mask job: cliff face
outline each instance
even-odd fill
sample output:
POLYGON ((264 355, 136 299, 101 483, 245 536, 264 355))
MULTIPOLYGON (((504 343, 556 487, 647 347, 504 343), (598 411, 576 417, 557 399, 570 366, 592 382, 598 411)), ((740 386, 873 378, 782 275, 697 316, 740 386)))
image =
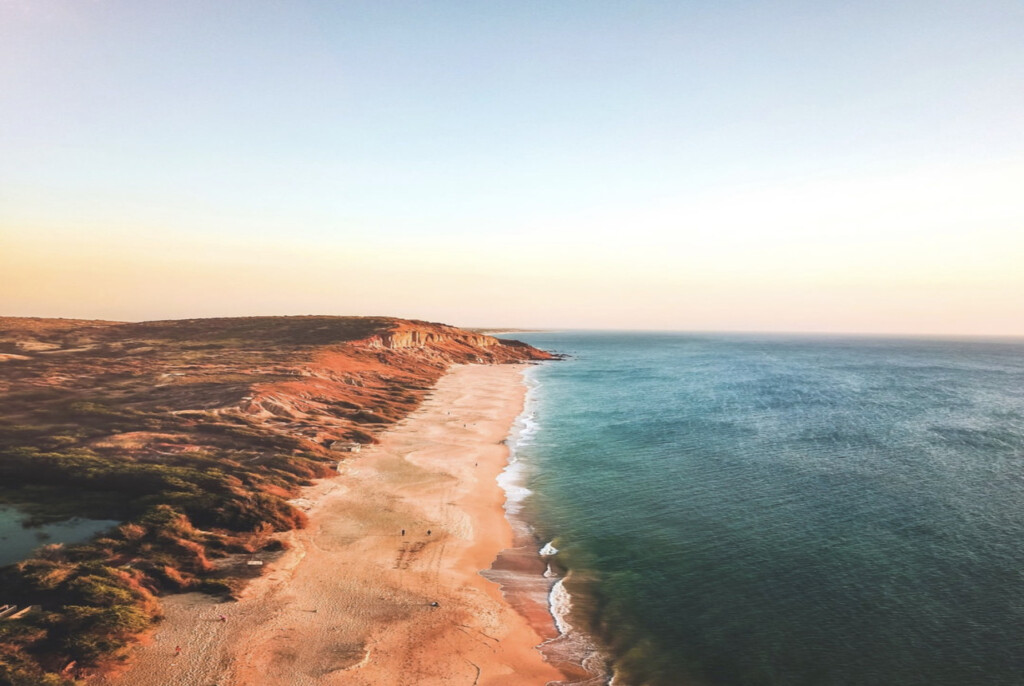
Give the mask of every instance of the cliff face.
POLYGON ((322 454, 337 440, 373 441, 373 434, 409 413, 451 363, 509 363, 550 359, 552 355, 531 347, 441 324, 379 317, 256 317, 129 323, 0 318, 0 390, 10 396, 4 413, 11 422, 40 411, 36 404, 19 404, 19 397, 44 389, 57 402, 85 401, 129 411, 164 414, 161 432, 121 431, 111 436, 92 436, 80 442, 83 447, 151 452, 181 452, 230 443, 210 434, 225 424, 243 425, 257 434, 289 440, 299 450, 322 454))
POLYGON ((440 325, 425 325, 417 323, 399 324, 390 332, 369 338, 368 344, 373 347, 382 347, 394 350, 398 349, 432 347, 443 348, 453 346, 466 346, 471 348, 486 349, 502 344, 500 340, 493 337, 460 330, 440 325))
POLYGON ((54 674, 73 662, 80 677, 147 627, 160 610, 153 594, 177 591, 237 592, 252 555, 272 555, 274 541, 266 534, 303 526, 306 516, 289 502, 311 479, 333 475, 338 461, 413 410, 450 365, 457 363, 511 363, 552 358, 544 351, 439 324, 375 317, 267 317, 130 323, 0 318, 0 501, 19 503, 42 517, 88 516, 124 522, 88 544, 70 547, 50 546, 34 558, 0 569, 1 601, 46 608, 20 621, 26 630, 0 639, 0 683, 13 673, 18 683, 69 683, 54 674))
POLYGON ((260 421, 266 430, 290 435, 303 441, 305 449, 320 451, 337 441, 373 442, 373 434, 408 414, 445 370, 454 363, 511 363, 553 359, 552 355, 516 341, 507 341, 445 325, 403 320, 387 320, 369 335, 337 345, 318 346, 305 362, 293 371, 301 378, 254 383, 238 404, 221 407, 221 413, 240 413, 251 419, 260 421))

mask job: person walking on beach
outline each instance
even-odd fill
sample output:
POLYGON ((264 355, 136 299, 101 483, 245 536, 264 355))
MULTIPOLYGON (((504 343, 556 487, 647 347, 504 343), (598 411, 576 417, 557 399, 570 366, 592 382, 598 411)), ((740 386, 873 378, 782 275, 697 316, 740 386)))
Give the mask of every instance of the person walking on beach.
POLYGON ((405 534, 405 529, 402 529, 401 531, 401 535, 404 536, 405 534))
POLYGON ((426 534, 429 536, 431 535, 431 530, 427 530, 426 534))
POLYGON ((179 644, 175 649, 175 655, 178 656, 181 654, 182 650, 181 646, 179 644))

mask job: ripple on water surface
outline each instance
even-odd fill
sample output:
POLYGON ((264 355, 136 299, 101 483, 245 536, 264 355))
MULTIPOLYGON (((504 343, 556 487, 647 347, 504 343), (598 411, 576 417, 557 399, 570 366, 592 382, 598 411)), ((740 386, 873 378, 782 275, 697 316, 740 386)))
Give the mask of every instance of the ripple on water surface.
POLYGON ((581 621, 610 645, 623 683, 736 685, 921 684, 1021 684, 1024 662, 1020 639, 1024 610, 1024 344, 1009 342, 620 334, 518 334, 530 343, 575 356, 538 369, 534 406, 537 428, 519 452, 534 493, 524 507, 545 540, 557 539, 558 562, 572 568, 573 625, 581 621))

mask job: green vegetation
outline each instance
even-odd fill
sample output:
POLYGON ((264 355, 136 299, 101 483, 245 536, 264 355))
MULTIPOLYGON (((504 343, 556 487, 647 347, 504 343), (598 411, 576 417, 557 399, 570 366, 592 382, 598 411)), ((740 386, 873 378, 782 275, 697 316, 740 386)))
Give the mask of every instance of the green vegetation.
POLYGON ((126 323, 0 317, 0 351, 18 356, 0 366, 0 502, 15 504, 38 522, 79 516, 123 522, 84 546, 46 545, 35 557, 0 569, 0 602, 42 608, 18 619, 0 621, 0 686, 64 686, 83 673, 123 655, 130 640, 159 617, 158 595, 190 589, 230 597, 252 572, 244 557, 283 548, 271 534, 305 526, 306 516, 287 501, 315 479, 332 475, 339 456, 325 447, 335 440, 373 443, 373 433, 409 413, 451 362, 508 361, 550 358, 545 353, 504 343, 478 349, 451 327, 383 318, 266 317, 126 323), (437 348, 388 349, 381 337, 404 328, 438 339, 437 348))
MULTIPOLYGON (((0 621, 0 684, 67 684, 69 674, 121 656, 130 640, 159 616, 156 594, 193 590, 229 597, 242 583, 215 564, 215 560, 281 546, 266 534, 305 526, 306 516, 286 501, 303 485, 332 473, 334 462, 295 449, 295 443, 236 424, 212 424, 202 434, 228 437, 229 445, 260 445, 260 449, 221 449, 216 447, 160 456, 159 462, 149 455, 88 447, 88 440, 138 428, 154 418, 150 414, 89 400, 35 410, 31 423, 0 423, 0 501, 31 502, 30 511, 38 521, 75 514, 122 520, 124 524, 83 546, 47 546, 38 556, 0 570, 1 601, 44 608, 14 621, 0 621), (74 663, 73 671, 62 673, 67 664, 74 663), (289 446, 295 452, 275 452, 289 446)), ((158 430, 183 430, 180 419, 163 417, 158 430)))

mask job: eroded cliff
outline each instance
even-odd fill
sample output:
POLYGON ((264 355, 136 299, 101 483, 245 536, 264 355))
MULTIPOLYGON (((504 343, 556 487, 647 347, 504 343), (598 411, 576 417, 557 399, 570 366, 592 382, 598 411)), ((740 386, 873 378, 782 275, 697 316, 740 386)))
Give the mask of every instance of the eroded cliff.
POLYGON ((0 318, 0 499, 21 504, 40 517, 82 515, 125 522, 86 546, 44 548, 36 557, 0 571, 1 602, 40 606, 44 610, 19 621, 19 633, 0 635, 0 684, 14 675, 33 684, 71 663, 80 674, 118 651, 160 611, 154 595, 170 591, 235 592, 253 557, 274 554, 269 532, 304 526, 304 515, 287 501, 312 479, 332 474, 339 460, 352 459, 351 452, 412 411, 451 364, 460 363, 516 363, 553 357, 529 346, 439 324, 379 317, 259 317, 130 323, 0 318))

